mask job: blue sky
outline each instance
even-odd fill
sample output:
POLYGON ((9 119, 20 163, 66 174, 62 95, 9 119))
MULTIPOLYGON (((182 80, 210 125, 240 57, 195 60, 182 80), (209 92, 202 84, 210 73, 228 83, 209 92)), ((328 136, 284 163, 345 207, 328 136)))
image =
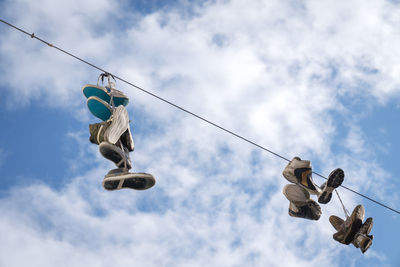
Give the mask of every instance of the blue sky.
MULTIPOLYGON (((350 266, 398 266, 400 262, 398 247, 400 216, 343 189, 338 190, 349 211, 359 203, 366 207, 366 216, 374 218, 374 244, 364 256, 357 248, 340 244, 332 239, 334 230, 327 220, 333 214, 344 217, 336 195, 328 205, 322 206, 323 216, 315 222, 293 218, 287 214, 288 203, 281 191, 286 182, 281 173, 287 163, 121 82, 116 86, 130 97, 128 108, 136 148, 131 155, 134 171, 152 173, 157 181, 154 188, 141 192, 126 190, 107 192, 100 187, 103 176, 114 166, 99 154, 96 146, 89 143, 88 124, 98 121, 88 111, 81 89, 84 84, 96 83, 99 72, 4 25, 0 25, 0 69, 2 73, 0 108, 0 213, 0 266, 350 266)), ((398 76, 400 66, 398 21, 400 10, 398 3, 391 1, 271 1, 89 1, 21 1, 0 2, 0 17, 66 50, 270 149, 288 158, 296 156, 312 160, 314 170, 326 176, 333 168, 340 167, 346 172, 345 185, 399 210, 398 151, 400 83, 398 76)), ((313 177, 318 185, 324 181, 318 177, 313 177)))

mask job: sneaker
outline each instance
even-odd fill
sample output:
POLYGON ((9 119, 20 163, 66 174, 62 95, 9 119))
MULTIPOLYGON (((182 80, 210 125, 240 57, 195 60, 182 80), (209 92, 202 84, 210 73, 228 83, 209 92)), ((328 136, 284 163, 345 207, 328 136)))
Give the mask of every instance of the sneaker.
POLYGON ((362 235, 356 237, 358 238, 356 239, 359 244, 360 249, 363 254, 367 251, 372 244, 373 236, 360 236, 362 235))
POLYGON ((155 179, 151 174, 143 173, 129 173, 127 170, 119 168, 120 169, 114 169, 109 172, 105 177, 102 183, 104 189, 111 191, 120 189, 124 188, 128 188, 138 190, 145 190, 151 188, 155 183, 155 179))
POLYGON ((129 151, 125 148, 124 147, 125 152, 119 147, 116 145, 111 144, 105 141, 101 143, 100 142, 99 149, 100 153, 106 158, 114 162, 118 168, 122 168, 131 169, 132 167, 131 161, 129 157, 129 151))
MULTIPOLYGON (((111 119, 103 122, 99 123, 91 124, 89 126, 90 137, 89 139, 91 143, 98 144, 98 146, 101 142, 106 141, 105 133, 112 123, 111 119)), ((130 153, 134 150, 134 144, 129 125, 128 123, 128 129, 121 135, 120 140, 123 145, 123 146, 127 148, 130 153)))
POLYGON ((92 96, 87 99, 87 105, 90 112, 95 116, 103 121, 105 121, 109 119, 112 113, 112 109, 110 105, 108 103, 101 99, 95 96, 92 96))
POLYGON ((91 124, 89 126, 90 137, 89 139, 91 143, 99 145, 101 142, 105 141, 104 137, 104 133, 107 128, 111 125, 111 120, 110 120, 99 123, 91 124))
POLYGON ((122 143, 128 150, 130 152, 134 151, 134 144, 132 136, 129 125, 128 123, 128 128, 122 135, 120 139, 120 140, 122 143))
POLYGON ((364 218, 365 211, 363 205, 358 205, 353 211, 350 217, 348 217, 345 221, 334 215, 330 216, 329 221, 337 231, 333 236, 334 239, 339 242, 348 245, 353 241, 356 234, 360 229, 364 218))
POLYGON ((344 220, 337 216, 333 215, 331 216, 330 216, 329 220, 331 224, 335 229, 336 231, 340 231, 341 228, 344 222, 344 220))
POLYGON ((104 134, 104 139, 108 141, 110 143, 115 144, 120 138, 124 132, 128 129, 129 123, 129 116, 127 111, 123 105, 119 105, 113 112, 111 120, 112 121, 111 125, 107 128, 104 134))
POLYGON ((356 247, 361 249, 362 253, 365 253, 368 249, 372 244, 373 236, 374 235, 369 235, 373 225, 373 219, 370 217, 366 219, 366 221, 362 225, 356 235, 352 243, 356 247))
POLYGON ((129 102, 129 98, 123 93, 115 88, 115 84, 112 88, 108 87, 99 86, 88 84, 84 86, 83 85, 82 91, 86 98, 88 98, 92 96, 95 96, 104 101, 110 104, 111 98, 111 93, 112 91, 114 106, 116 107, 120 105, 122 105, 126 106, 129 102))
POLYGON ((338 168, 331 172, 326 183, 324 183, 322 187, 321 185, 322 191, 320 195, 319 194, 318 202, 322 204, 326 204, 331 200, 332 196, 332 191, 341 185, 344 179, 344 172, 342 169, 338 168))
POLYGON ((283 172, 283 176, 289 181, 300 185, 304 187, 308 191, 312 194, 319 195, 321 192, 320 188, 315 184, 312 179, 312 175, 311 162, 307 160, 302 160, 298 157, 294 157, 285 168, 283 172))
POLYGON ((289 216, 302 218, 313 220, 318 220, 321 215, 321 209, 319 205, 314 201, 310 198, 310 194, 303 188, 297 185, 289 184, 284 187, 283 192, 286 198, 290 201, 288 214, 291 215, 289 216))

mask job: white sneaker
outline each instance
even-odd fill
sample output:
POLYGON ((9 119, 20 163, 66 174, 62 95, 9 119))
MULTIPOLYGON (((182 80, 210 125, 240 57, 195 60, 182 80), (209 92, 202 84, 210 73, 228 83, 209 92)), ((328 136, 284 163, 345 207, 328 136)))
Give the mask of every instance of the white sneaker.
POLYGON ((119 105, 113 112, 111 120, 112 122, 111 124, 107 129, 104 134, 104 137, 109 143, 114 144, 118 141, 123 133, 128 129, 129 125, 129 117, 128 113, 126 109, 123 105, 119 105))

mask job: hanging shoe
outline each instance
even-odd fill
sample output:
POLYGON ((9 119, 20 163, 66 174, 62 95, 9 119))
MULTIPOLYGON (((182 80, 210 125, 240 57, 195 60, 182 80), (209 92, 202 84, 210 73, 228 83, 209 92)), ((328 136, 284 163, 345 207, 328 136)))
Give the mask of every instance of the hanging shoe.
POLYGON ((134 143, 130 129, 129 125, 128 123, 128 128, 122 135, 120 139, 120 140, 122 143, 128 150, 130 152, 134 151, 134 143))
POLYGON ((334 239, 339 242, 348 245, 353 241, 356 234, 360 229, 364 218, 365 211, 363 205, 357 205, 353 211, 350 217, 348 217, 345 221, 338 217, 334 215, 330 216, 329 220, 332 225, 337 231, 333 236, 334 239))
POLYGON ((100 143, 99 148, 99 152, 106 158, 114 162, 118 168, 122 168, 131 169, 132 167, 131 161, 129 155, 129 151, 125 148, 124 147, 125 152, 118 146, 105 141, 100 143))
POLYGON ((371 247, 373 239, 373 236, 367 236, 359 234, 357 234, 354 239, 353 244, 358 244, 354 246, 361 248, 360 249, 363 254, 371 247))
POLYGON ((314 200, 310 199, 310 195, 305 189, 298 185, 289 184, 284 187, 283 192, 286 198, 290 201, 289 208, 289 215, 293 217, 297 217, 302 218, 313 220, 318 220, 321 215, 321 209, 319 205, 314 200))
POLYGON ((104 139, 108 141, 110 143, 114 144, 119 140, 122 135, 129 127, 129 117, 128 113, 126 109, 123 105, 120 105, 114 110, 112 115, 111 120, 112 123, 110 125, 106 130, 104 134, 104 139))
POLYGON ((118 168, 120 169, 114 169, 109 172, 105 177, 102 183, 104 189, 111 191, 120 189, 124 188, 128 188, 138 190, 145 190, 151 188, 155 183, 155 179, 151 174, 143 173, 130 173, 125 169, 118 168))
POLYGON ((304 187, 308 191, 312 194, 319 195, 321 192, 320 188, 313 182, 311 165, 310 161, 306 160, 302 160, 298 157, 294 157, 285 168, 283 171, 283 176, 289 181, 300 185, 304 187))
POLYGON ((371 232, 373 225, 373 219, 374 218, 370 217, 369 218, 368 217, 364 223, 360 228, 359 232, 362 234, 367 235, 371 232))
POLYGON ((95 96, 92 96, 87 99, 87 105, 90 112, 95 116, 103 121, 105 121, 109 119, 112 113, 112 109, 110 105, 108 103, 101 99, 95 96))
POLYGON ((99 145, 101 142, 105 141, 104 136, 105 131, 111 124, 111 120, 108 120, 100 123, 90 124, 89 127, 90 137, 89 139, 91 143, 99 145))
POLYGON ((129 98, 123 93, 115 88, 105 87, 100 86, 96 85, 86 84, 88 85, 83 86, 82 91, 86 98, 88 98, 92 96, 94 96, 102 100, 111 105, 111 92, 113 95, 113 99, 115 108, 116 106, 122 105, 126 106, 129 102, 129 98))
POLYGON ((369 235, 373 225, 373 219, 370 217, 366 219, 366 221, 362 225, 356 235, 352 243, 356 247, 361 249, 362 253, 365 253, 372 244, 373 239, 373 235, 369 235))
POLYGON ((344 179, 344 172, 342 169, 338 168, 331 172, 326 183, 324 183, 321 187, 322 191, 320 195, 319 194, 318 202, 322 204, 326 204, 331 200, 332 196, 332 191, 341 185, 344 179))
POLYGON ((329 220, 331 224, 335 229, 336 231, 340 231, 342 226, 344 222, 344 220, 337 216, 333 215, 331 216, 330 216, 329 220))

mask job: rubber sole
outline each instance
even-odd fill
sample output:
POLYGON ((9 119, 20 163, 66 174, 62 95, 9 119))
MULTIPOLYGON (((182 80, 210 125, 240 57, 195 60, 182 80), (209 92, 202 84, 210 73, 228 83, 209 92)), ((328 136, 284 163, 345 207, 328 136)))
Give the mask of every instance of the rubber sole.
POLYGON ((116 165, 116 166, 120 168, 124 168, 125 167, 124 162, 125 159, 126 161, 126 166, 127 170, 132 168, 131 162, 129 158, 125 157, 124 153, 121 148, 120 148, 115 145, 111 144, 107 142, 101 142, 99 146, 99 152, 107 159, 113 161, 116 165))
POLYGON ((289 184, 283 188, 283 193, 287 199, 291 202, 292 202, 300 204, 306 204, 308 199, 310 199, 310 195, 306 190, 302 188, 299 185, 289 184))
POLYGON ((326 204, 331 200, 332 196, 332 191, 338 187, 343 183, 344 179, 344 171, 339 168, 332 171, 329 176, 325 187, 318 199, 318 202, 322 204, 326 204))
POLYGON ((95 96, 92 96, 87 99, 87 106, 89 110, 93 115, 102 120, 105 121, 109 119, 112 113, 112 109, 110 105, 101 99, 95 96))
POLYGON ((144 173, 125 173, 119 175, 107 177, 103 180, 102 184, 105 189, 109 191, 117 190, 125 188, 129 189, 140 190, 145 190, 150 188, 155 185, 155 181, 154 177, 150 174, 144 173))
MULTIPOLYGON (((110 103, 111 98, 109 93, 107 89, 101 86, 91 85, 92 84, 88 84, 84 86, 83 85, 82 91, 86 98, 88 98, 92 96, 95 96, 101 99, 107 103, 110 103)), ((129 98, 121 92, 117 90, 115 90, 113 101, 115 106, 123 105, 126 106, 129 102, 129 98)))

